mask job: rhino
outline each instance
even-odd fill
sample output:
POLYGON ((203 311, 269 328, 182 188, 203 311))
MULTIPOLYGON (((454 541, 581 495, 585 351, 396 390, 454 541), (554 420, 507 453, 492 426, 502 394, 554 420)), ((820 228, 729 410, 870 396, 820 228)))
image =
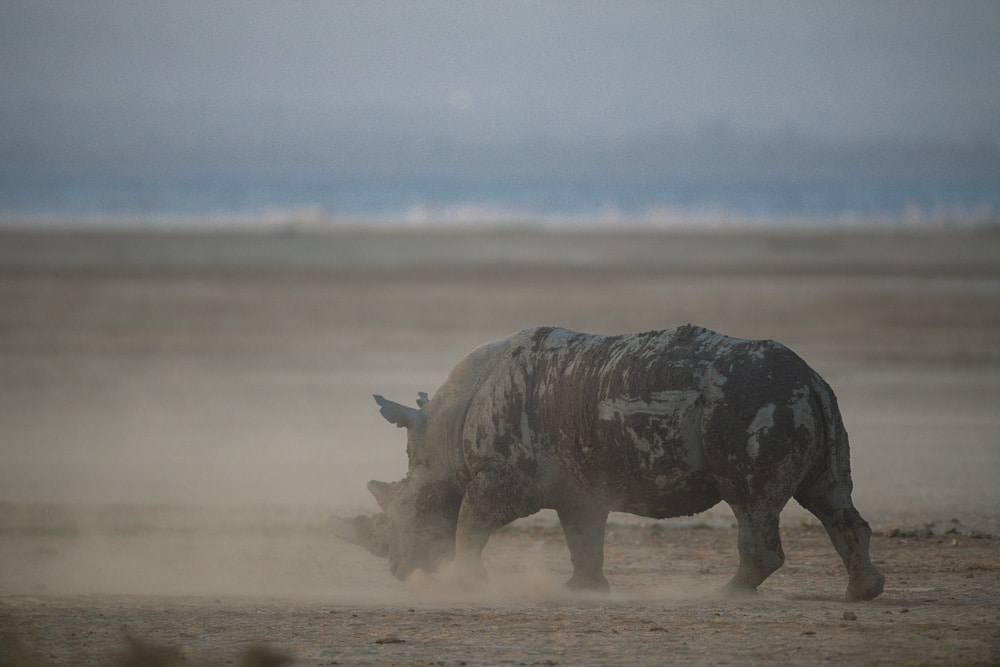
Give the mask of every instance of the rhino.
POLYGON ((478 348, 458 363, 432 399, 421 392, 414 408, 375 396, 382 417, 407 431, 408 474, 398 482, 370 481, 368 487, 383 512, 375 515, 332 519, 336 534, 388 560, 391 573, 402 580, 418 569, 429 572, 454 559, 459 578, 476 581, 486 577, 481 554, 492 533, 511 522, 545 508, 555 510, 566 539, 574 573, 566 584, 573 589, 608 590, 609 584, 603 573, 605 525, 611 510, 657 519, 693 515, 726 501, 737 520, 739 565, 724 591, 750 594, 785 561, 779 534, 779 514, 791 497, 818 517, 848 571, 847 601, 870 600, 881 594, 885 580, 869 559, 870 527, 853 505, 848 438, 832 388, 794 352, 776 341, 738 339, 690 324, 673 329, 622 335, 593 335, 552 327, 531 328, 478 348))

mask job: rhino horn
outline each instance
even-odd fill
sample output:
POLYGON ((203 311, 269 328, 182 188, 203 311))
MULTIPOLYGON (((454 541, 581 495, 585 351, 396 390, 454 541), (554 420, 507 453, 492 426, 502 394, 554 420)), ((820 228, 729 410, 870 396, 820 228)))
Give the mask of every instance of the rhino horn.
POLYGON ((399 404, 389 400, 380 395, 374 395, 374 399, 380 407, 380 414, 388 421, 399 427, 413 428, 423 423, 424 415, 420 410, 399 404))
POLYGON ((332 533, 338 537, 348 542, 362 547, 378 557, 387 557, 389 549, 386 541, 377 539, 375 529, 376 517, 360 515, 352 519, 348 519, 337 516, 331 516, 328 525, 332 533))
POLYGON ((368 482, 367 487, 376 500, 381 509, 385 511, 398 489, 399 482, 389 483, 376 480, 372 480, 368 482))

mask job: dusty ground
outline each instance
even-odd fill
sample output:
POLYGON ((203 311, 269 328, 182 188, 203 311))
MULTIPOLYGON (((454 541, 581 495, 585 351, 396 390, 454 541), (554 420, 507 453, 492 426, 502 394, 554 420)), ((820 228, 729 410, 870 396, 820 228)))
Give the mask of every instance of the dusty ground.
POLYGON ((607 597, 574 596, 560 587, 571 571, 560 531, 550 520, 535 519, 499 534, 487 550, 492 583, 474 594, 452 590, 438 580, 424 578, 404 584, 391 581, 385 567, 302 526, 231 534, 161 535, 155 554, 139 544, 151 534, 105 534, 119 560, 142 557, 149 581, 110 581, 84 548, 53 537, 18 540, 36 545, 26 557, 45 561, 57 573, 76 564, 96 578, 77 582, 74 593, 58 593, 37 582, 38 590, 5 594, 2 599, 3 648, 16 664, 128 664, 145 664, 155 653, 137 651, 127 638, 141 638, 146 644, 172 650, 178 664, 267 664, 246 659, 253 649, 300 664, 556 664, 651 665, 672 662, 726 664, 770 663, 931 664, 995 664, 1000 658, 1000 564, 996 539, 969 536, 960 527, 891 538, 887 529, 874 542, 875 561, 890 580, 884 595, 870 604, 843 603, 844 572, 820 527, 791 525, 782 532, 788 562, 751 600, 724 600, 713 595, 735 566, 735 530, 725 528, 613 525, 609 531, 607 571, 615 590, 607 597), (61 554, 70 558, 57 567, 61 554))
POLYGON ((993 232, 556 233, 492 232, 141 235, 0 234, 0 664, 151 664, 154 659, 192 664, 262 664, 285 656, 299 664, 554 664, 771 663, 994 664, 1000 661, 1000 543, 1000 438, 1000 234, 993 232), (368 478, 396 479, 405 471, 403 443, 369 403, 374 391, 404 401, 437 387, 453 364, 473 346, 526 326, 551 323, 598 333, 671 327, 687 321, 741 336, 775 338, 792 346, 833 384, 851 435, 858 507, 878 531, 873 556, 888 578, 886 593, 872 604, 841 603, 846 578, 823 532, 801 508, 790 506, 782 518, 786 563, 753 600, 726 601, 710 596, 735 568, 735 532, 724 506, 688 521, 644 522, 616 515, 609 535, 607 571, 615 590, 609 598, 575 598, 561 589, 570 567, 559 530, 547 514, 520 522, 494 539, 486 554, 492 584, 472 597, 425 578, 403 584, 392 581, 383 562, 325 535, 325 516, 374 510, 363 489, 368 478))

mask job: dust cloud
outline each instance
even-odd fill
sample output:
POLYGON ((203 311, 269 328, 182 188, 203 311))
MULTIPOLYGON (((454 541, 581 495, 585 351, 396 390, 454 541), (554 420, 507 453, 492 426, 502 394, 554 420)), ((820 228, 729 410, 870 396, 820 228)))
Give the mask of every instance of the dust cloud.
MULTIPOLYGON (((394 582, 383 560, 329 535, 328 516, 376 512, 364 485, 370 479, 397 480, 406 473, 405 434, 383 421, 371 397, 375 392, 405 404, 441 385, 454 364, 475 346, 524 327, 547 324, 607 333, 664 328, 692 322, 739 336, 773 338, 789 344, 827 378, 838 395, 852 441, 857 505, 872 524, 914 526, 956 519, 981 531, 1000 533, 996 404, 1000 398, 1000 244, 995 234, 887 235, 873 233, 635 234, 512 232, 383 234, 345 231, 295 236, 219 234, 39 234, 4 232, 4 269, 0 277, 0 590, 6 593, 282 596, 411 604, 415 598, 462 600, 440 577, 394 582)), ((560 599, 569 565, 564 549, 533 559, 530 542, 516 572, 497 571, 485 594, 501 601, 560 599)), ((681 583, 641 594, 668 598, 698 593, 681 583)), ((722 506, 699 519, 726 527, 731 520, 722 506)), ((791 526, 813 520, 793 504, 786 513, 791 526)))

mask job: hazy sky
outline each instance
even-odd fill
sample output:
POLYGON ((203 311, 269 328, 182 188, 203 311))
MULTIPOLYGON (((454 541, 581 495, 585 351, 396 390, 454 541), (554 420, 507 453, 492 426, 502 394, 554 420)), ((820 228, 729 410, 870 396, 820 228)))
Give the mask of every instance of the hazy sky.
POLYGON ((913 168, 1000 172, 1000 2, 844 2, 253 2, 58 2, 4 0, 0 8, 0 164, 7 170, 249 170, 296 169, 362 176, 413 172, 475 174, 545 173, 644 174, 732 171, 753 173, 913 168))

